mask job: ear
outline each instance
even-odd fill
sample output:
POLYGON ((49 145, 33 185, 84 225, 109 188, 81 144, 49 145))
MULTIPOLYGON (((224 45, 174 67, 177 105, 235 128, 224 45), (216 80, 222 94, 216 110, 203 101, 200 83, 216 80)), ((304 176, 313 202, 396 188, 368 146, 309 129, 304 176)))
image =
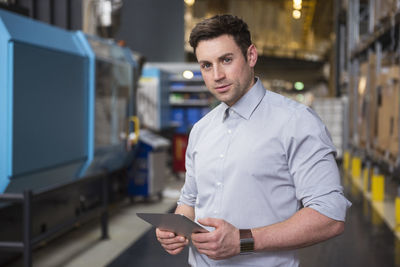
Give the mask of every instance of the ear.
POLYGON ((256 48, 254 44, 251 44, 248 49, 247 52, 247 60, 250 67, 254 67, 256 64, 258 56, 258 53, 256 48))

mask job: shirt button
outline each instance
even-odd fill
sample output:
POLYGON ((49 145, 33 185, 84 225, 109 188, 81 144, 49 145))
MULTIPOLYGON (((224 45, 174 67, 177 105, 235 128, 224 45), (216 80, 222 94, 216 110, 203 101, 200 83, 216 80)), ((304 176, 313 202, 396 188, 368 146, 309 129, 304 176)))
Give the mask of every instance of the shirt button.
POLYGON ((222 154, 220 154, 220 158, 223 158, 225 156, 222 154))
POLYGON ((228 132, 230 134, 233 132, 229 129, 228 132))
POLYGON ((219 188, 220 186, 221 188, 222 184, 221 182, 217 182, 216 184, 219 188))

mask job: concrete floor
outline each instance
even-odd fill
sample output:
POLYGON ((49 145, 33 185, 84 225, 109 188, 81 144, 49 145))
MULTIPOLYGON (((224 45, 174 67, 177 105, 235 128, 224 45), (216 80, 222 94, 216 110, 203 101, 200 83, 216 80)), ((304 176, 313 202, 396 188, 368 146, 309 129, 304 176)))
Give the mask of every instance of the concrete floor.
MULTIPOLYGON (((187 266, 187 253, 177 256, 168 255, 161 247, 156 240, 149 224, 136 217, 136 212, 166 212, 175 207, 183 181, 169 174, 167 184, 162 201, 138 201, 133 204, 128 201, 122 203, 117 207, 113 207, 109 222, 109 229, 110 239, 100 240, 101 231, 99 221, 83 225, 66 234, 34 252, 33 267, 84 267, 91 266, 100 267, 105 266, 109 267, 136 266, 187 266)), ((339 266, 344 267, 356 267, 361 266, 380 267, 400 266, 400 244, 399 240, 369 202, 360 192, 347 189, 345 193, 353 203, 347 217, 345 234, 321 244, 299 250, 299 254, 302 267, 318 267, 322 266, 333 267, 339 266)), ((22 260, 8 266, 13 267, 22 267, 22 260)))
MULTIPOLYGON (((152 200, 135 199, 134 204, 128 200, 111 209, 109 220, 109 234, 110 238, 106 240, 101 240, 101 228, 99 219, 76 228, 64 235, 35 250, 33 254, 33 267, 97 267, 106 266, 151 228, 151 226, 136 216, 136 212, 166 212, 175 207, 183 181, 178 179, 172 175, 167 175, 166 187, 163 192, 164 198, 160 201, 156 199, 152 200)), ((22 260, 6 266, 13 267, 23 267, 22 260)))

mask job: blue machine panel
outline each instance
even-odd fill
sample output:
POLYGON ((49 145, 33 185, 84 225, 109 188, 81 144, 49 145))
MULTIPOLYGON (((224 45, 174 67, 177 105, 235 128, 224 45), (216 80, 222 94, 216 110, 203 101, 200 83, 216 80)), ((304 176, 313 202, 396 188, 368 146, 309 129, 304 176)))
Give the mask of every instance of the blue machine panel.
POLYGON ((87 59, 76 55, 46 49, 23 43, 15 42, 14 46, 13 107, 13 176, 35 171, 74 161, 84 161, 87 154, 87 139, 88 117, 82 115, 87 113, 88 91, 86 87, 87 67, 87 59))
POLYGON ((20 16, 0 9, 0 192, 18 192, 28 189, 37 189, 65 182, 66 178, 73 179, 77 178, 84 165, 90 158, 90 137, 90 101, 93 97, 93 70, 94 66, 91 62, 92 58, 79 33, 71 32, 20 16))

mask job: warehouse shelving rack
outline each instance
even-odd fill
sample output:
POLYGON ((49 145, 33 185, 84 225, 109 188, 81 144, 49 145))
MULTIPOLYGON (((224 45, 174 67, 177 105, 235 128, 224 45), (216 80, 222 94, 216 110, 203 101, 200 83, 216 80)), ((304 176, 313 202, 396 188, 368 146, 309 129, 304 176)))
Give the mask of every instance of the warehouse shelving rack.
MULTIPOLYGON (((349 120, 347 142, 345 146, 345 153, 343 163, 343 168, 346 174, 350 176, 353 184, 363 192, 366 199, 370 201, 375 210, 400 239, 399 224, 400 226, 400 145, 396 156, 387 151, 377 151, 375 137, 371 135, 373 127, 377 121, 372 121, 371 117, 375 116, 378 109, 379 89, 371 79, 378 77, 382 70, 382 64, 385 53, 390 53, 390 63, 399 65, 400 53, 400 7, 389 9, 388 15, 382 17, 377 13, 382 5, 390 3, 387 1, 370 0, 366 1, 354 0, 342 1, 338 0, 341 9, 336 16, 339 26, 338 32, 342 38, 338 38, 338 47, 342 47, 338 64, 342 65, 338 80, 342 91, 346 91, 349 98, 348 116, 349 120), (359 74, 362 62, 368 62, 364 99, 359 99, 359 74), (362 141, 359 125, 359 121, 362 116, 366 118, 365 132, 362 141), (359 101, 364 101, 365 106, 360 111, 359 101)), ((399 120, 396 126, 400 128, 399 120)), ((391 0, 391 4, 397 3, 391 0)))

